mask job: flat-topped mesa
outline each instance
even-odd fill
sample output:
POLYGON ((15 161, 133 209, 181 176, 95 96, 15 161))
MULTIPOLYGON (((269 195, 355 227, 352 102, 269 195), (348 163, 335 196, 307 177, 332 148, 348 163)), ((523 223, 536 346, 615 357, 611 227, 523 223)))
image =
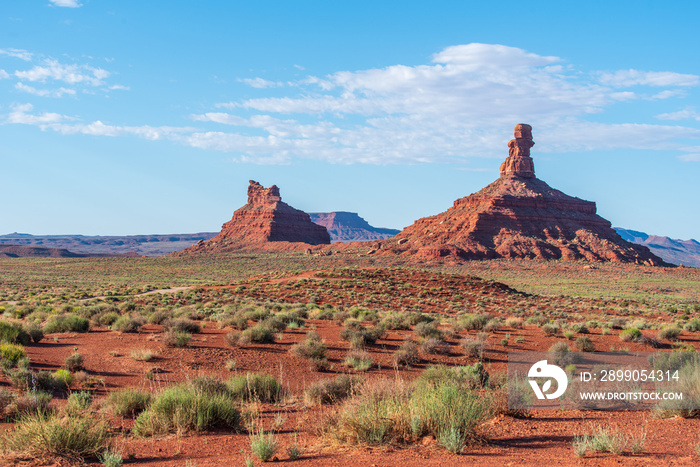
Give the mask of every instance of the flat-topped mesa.
POLYGON ((530 154, 530 150, 535 144, 532 139, 532 128, 529 124, 516 124, 514 131, 515 139, 508 142, 509 151, 509 155, 500 167, 500 177, 514 177, 535 178, 534 164, 530 154))

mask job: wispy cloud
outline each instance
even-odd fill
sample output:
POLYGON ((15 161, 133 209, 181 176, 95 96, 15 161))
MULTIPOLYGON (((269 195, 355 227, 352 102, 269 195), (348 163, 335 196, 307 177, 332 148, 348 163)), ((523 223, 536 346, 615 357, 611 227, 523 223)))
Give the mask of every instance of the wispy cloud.
POLYGON ((254 88, 262 89, 267 88, 280 87, 285 85, 281 82, 276 82, 263 79, 258 77, 253 79, 241 79, 240 81, 254 88))
POLYGON ((693 107, 689 107, 682 110, 674 112, 657 115, 657 118, 663 120, 695 120, 700 121, 700 114, 693 107))
POLYGON ((87 84, 91 86, 102 86, 106 84, 104 80, 111 74, 104 69, 91 67, 87 65, 63 64, 53 59, 46 59, 43 65, 38 65, 28 70, 22 71, 17 71, 13 74, 18 78, 34 82, 38 81, 43 82, 49 80, 62 81, 69 84, 87 84))
MULTIPOLYGON (((114 136, 129 134, 148 138, 169 139, 191 147, 231 153, 234 160, 263 163, 285 163, 297 158, 323 160, 338 163, 371 163, 375 164, 458 161, 476 157, 501 158, 516 122, 527 122, 535 127, 536 152, 565 152, 623 148, 650 149, 695 153, 687 150, 687 138, 700 138, 700 129, 678 125, 643 124, 626 121, 600 124, 598 116, 613 106, 643 105, 656 98, 655 109, 670 97, 682 97, 700 82, 696 75, 632 70, 584 73, 557 57, 534 54, 518 48, 487 44, 467 44, 449 47, 435 54, 428 63, 414 66, 398 65, 355 71, 339 71, 326 76, 309 76, 273 92, 275 96, 230 101, 217 104, 213 110, 190 116, 201 128, 113 126, 95 122, 88 124, 63 121, 41 127, 64 133, 82 133, 114 136)), ((69 73, 100 81, 107 79, 86 68, 66 70, 60 66, 56 72, 35 69, 33 75, 37 80, 61 79, 65 83, 69 73)), ((279 87, 280 83, 259 78, 240 80, 260 89, 279 87)), ((673 114, 661 114, 658 119, 674 120, 673 114)))
POLYGON ((9 48, 11 49, 0 49, 0 55, 4 55, 20 59, 26 61, 32 61, 33 54, 25 50, 19 49, 9 48))
POLYGON ((77 0, 49 0, 50 3, 55 6, 62 7, 77 8, 82 6, 82 4, 77 0))
POLYGON ((26 85, 20 82, 15 84, 15 89, 24 92, 38 96, 43 97, 54 97, 59 98, 66 94, 71 95, 76 95, 76 90, 62 87, 58 89, 46 90, 48 89, 38 89, 34 87, 26 85))
POLYGON ((6 79, 10 78, 10 76, 5 70, 1 69, 0 70, 0 79, 6 79))

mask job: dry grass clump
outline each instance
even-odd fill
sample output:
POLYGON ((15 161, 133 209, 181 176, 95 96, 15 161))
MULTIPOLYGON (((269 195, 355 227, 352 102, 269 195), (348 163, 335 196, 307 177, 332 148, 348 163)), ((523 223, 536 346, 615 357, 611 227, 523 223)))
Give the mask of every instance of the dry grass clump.
POLYGON ((347 375, 340 375, 333 379, 322 379, 310 385, 304 392, 304 398, 307 404, 311 405, 324 404, 333 404, 344 400, 357 391, 362 381, 360 378, 347 375))

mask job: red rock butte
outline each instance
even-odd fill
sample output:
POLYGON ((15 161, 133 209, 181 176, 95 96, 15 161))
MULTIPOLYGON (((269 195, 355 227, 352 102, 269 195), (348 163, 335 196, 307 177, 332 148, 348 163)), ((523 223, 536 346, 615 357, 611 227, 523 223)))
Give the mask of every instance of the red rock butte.
POLYGON ((278 187, 273 185, 266 189, 257 182, 251 180, 247 191, 248 203, 234 212, 231 220, 223 225, 220 233, 215 237, 207 241, 201 241, 180 253, 204 253, 234 250, 274 242, 282 242, 303 243, 313 245, 330 244, 330 237, 325 227, 312 223, 309 214, 292 207, 282 201, 278 187))
POLYGON ((382 241, 381 252, 415 256, 419 258, 454 257, 465 259, 513 258, 554 259, 625 262, 653 265, 669 265, 645 248, 623 240, 612 228, 610 222, 597 215, 595 203, 567 195, 535 177, 534 163, 529 151, 534 145, 531 125, 519 124, 515 126, 515 138, 508 143, 509 155, 500 166, 500 178, 478 192, 455 201, 453 207, 440 214, 420 219, 393 238, 382 241))

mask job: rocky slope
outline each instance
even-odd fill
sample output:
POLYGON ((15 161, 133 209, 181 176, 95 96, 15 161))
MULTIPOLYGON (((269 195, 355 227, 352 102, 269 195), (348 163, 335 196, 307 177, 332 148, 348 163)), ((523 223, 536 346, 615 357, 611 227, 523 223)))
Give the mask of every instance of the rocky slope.
POLYGON ((378 240, 392 237, 401 231, 400 230, 373 227, 364 219, 356 213, 340 211, 327 213, 309 213, 312 222, 325 227, 330 235, 332 242, 360 242, 378 240))
POLYGON ((653 254, 645 247, 624 241, 611 227, 610 222, 597 215, 595 203, 566 195, 535 177, 534 165, 529 149, 534 145, 530 125, 520 124, 515 126, 515 138, 508 143, 509 155, 500 167, 501 177, 480 191, 455 201, 453 207, 438 215, 420 219, 393 238, 381 241, 381 251, 427 258, 448 256, 465 259, 508 258, 530 258, 627 262, 652 265, 666 265, 664 261, 653 254))
POLYGON ((292 207, 282 201, 278 187, 274 185, 266 189, 256 182, 251 180, 247 191, 248 197, 247 204, 235 211, 231 220, 223 225, 220 234, 207 241, 200 241, 195 245, 182 251, 181 254, 198 253, 208 253, 224 251, 229 251, 276 242, 302 243, 307 245, 317 245, 330 244, 330 236, 325 228, 312 222, 308 214, 292 207))
POLYGON ((700 268, 700 242, 693 239, 687 240, 682 240, 672 239, 666 236, 650 235, 642 232, 615 227, 616 232, 624 239, 633 243, 645 246, 653 253, 668 262, 674 264, 700 268))

